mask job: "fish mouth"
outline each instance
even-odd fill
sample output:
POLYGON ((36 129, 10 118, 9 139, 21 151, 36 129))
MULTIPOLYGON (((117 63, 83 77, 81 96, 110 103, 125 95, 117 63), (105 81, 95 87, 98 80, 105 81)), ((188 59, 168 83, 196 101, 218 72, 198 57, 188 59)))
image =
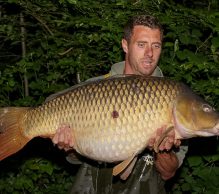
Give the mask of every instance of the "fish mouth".
POLYGON ((219 120, 218 120, 213 128, 202 130, 195 132, 199 135, 208 137, 206 136, 219 136, 219 120))

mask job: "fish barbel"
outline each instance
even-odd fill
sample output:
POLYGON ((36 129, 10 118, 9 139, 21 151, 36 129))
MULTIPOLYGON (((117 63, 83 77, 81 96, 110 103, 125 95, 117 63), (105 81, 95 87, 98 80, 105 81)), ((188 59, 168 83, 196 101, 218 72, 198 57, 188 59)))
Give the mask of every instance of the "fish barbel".
POLYGON ((149 139, 156 134, 156 130, 163 126, 167 126, 167 131, 174 128, 176 139, 185 139, 197 136, 215 136, 219 135, 219 113, 184 84, 166 78, 150 77, 146 77, 134 75, 126 76, 115 76, 107 79, 83 83, 59 93, 51 96, 45 103, 40 106, 35 108, 25 107, 6 107, 0 109, 0 161, 12 154, 22 149, 25 144, 36 136, 47 137, 51 137, 55 134, 57 129, 63 124, 69 124, 71 129, 75 150, 82 155, 95 160, 109 162, 124 161, 128 161, 126 165, 137 155, 147 147, 149 139))

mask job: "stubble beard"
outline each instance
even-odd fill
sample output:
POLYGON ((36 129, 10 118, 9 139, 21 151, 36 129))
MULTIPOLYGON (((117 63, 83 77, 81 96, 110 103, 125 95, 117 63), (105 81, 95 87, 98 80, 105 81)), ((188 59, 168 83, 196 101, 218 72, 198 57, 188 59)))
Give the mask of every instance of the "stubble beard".
POLYGON ((139 70, 140 74, 144 76, 151 76, 151 75, 155 69, 156 67, 157 66, 151 63, 145 62, 141 62, 139 65, 140 69, 139 70))

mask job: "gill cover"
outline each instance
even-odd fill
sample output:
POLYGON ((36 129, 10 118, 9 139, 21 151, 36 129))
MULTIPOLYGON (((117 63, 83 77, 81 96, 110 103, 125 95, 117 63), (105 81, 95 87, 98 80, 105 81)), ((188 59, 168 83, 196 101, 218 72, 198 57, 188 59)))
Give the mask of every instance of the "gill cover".
POLYGON ((218 124, 219 120, 219 116, 218 112, 215 111, 212 106, 211 106, 201 98, 195 94, 191 91, 187 91, 186 93, 179 94, 176 101, 174 113, 176 118, 177 125, 178 125, 180 129, 180 134, 184 137, 182 138, 189 137, 197 136, 201 135, 204 136, 208 136, 215 135, 215 128, 218 124))

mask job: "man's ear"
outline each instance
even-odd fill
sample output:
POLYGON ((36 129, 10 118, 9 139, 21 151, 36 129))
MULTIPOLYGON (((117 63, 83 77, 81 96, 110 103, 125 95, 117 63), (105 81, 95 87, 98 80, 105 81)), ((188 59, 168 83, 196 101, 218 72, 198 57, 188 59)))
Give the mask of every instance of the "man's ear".
POLYGON ((128 51, 128 44, 127 40, 123 39, 122 40, 122 47, 124 52, 127 53, 128 51))

